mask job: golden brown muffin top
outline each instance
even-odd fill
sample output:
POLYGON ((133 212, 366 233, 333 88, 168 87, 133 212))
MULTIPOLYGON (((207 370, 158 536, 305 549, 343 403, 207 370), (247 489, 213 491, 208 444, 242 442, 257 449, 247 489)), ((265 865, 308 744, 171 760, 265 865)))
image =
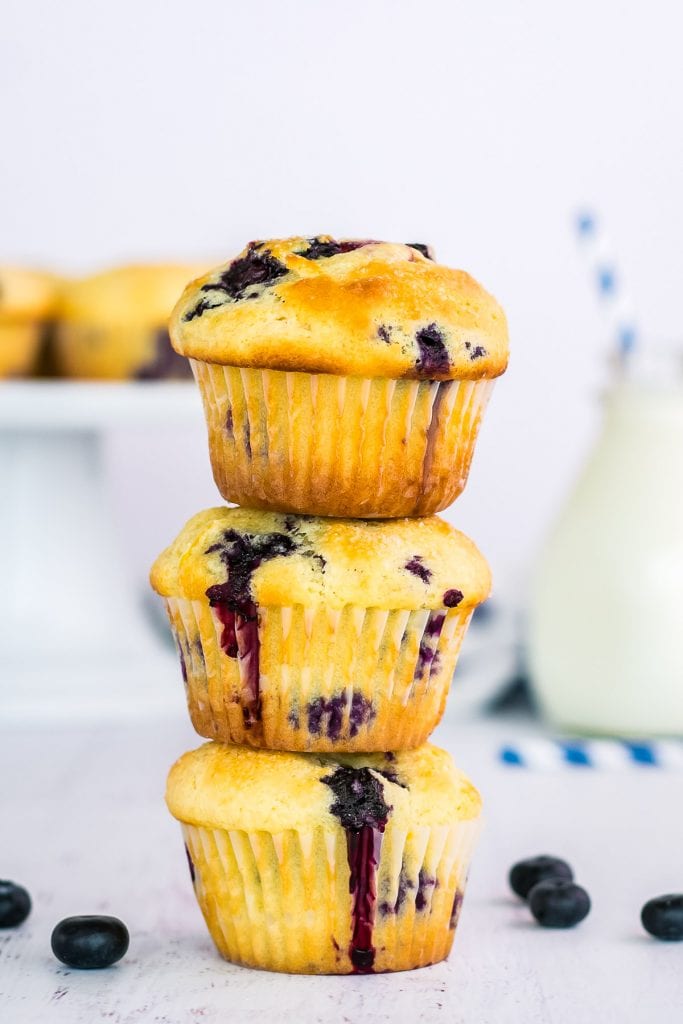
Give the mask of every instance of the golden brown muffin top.
POLYGON ((237 508, 219 507, 201 512, 190 519, 173 543, 156 560, 151 571, 151 585, 161 596, 203 600, 212 587, 212 599, 221 600, 220 589, 226 587, 226 601, 234 591, 241 600, 248 597, 260 605, 284 605, 325 606, 338 609, 348 604, 383 609, 415 609, 472 608, 487 598, 491 583, 488 565, 474 543, 439 517, 368 520, 319 518, 237 508))
POLYGON ((191 358, 228 365, 373 377, 428 379, 475 379, 496 377, 505 370, 509 354, 506 318, 498 303, 467 273, 438 264, 413 245, 366 241, 337 241, 328 236, 252 242, 238 257, 188 285, 175 308, 171 322, 172 343, 178 352, 191 358))
POLYGON ((210 828, 278 831, 320 828, 332 832, 351 815, 359 815, 358 824, 374 824, 385 808, 394 828, 410 831, 421 826, 448 825, 478 817, 482 800, 471 782, 458 770, 447 752, 431 744, 392 754, 303 754, 246 748, 210 742, 182 756, 172 767, 167 782, 166 801, 172 815, 182 822, 210 828))
POLYGON ((42 271, 2 265, 0 269, 0 320, 7 322, 21 322, 37 319, 49 319, 55 311, 60 283, 56 276, 42 271))
POLYGON ((84 278, 71 280, 64 287, 60 303, 60 318, 66 322, 100 325, 135 325, 157 327, 167 323, 180 290, 194 277, 206 269, 195 264, 152 264, 144 265, 119 266, 84 278))

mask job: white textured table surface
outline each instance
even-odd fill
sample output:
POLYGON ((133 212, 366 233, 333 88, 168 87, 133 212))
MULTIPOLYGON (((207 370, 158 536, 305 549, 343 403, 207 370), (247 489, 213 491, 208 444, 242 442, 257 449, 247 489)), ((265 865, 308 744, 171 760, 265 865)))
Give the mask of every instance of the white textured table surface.
POLYGON ((187 725, 172 717, 153 726, 130 725, 0 731, 1 812, 0 875, 26 884, 34 900, 33 914, 21 929, 0 932, 0 1020, 9 1024, 175 1024, 288 1019, 299 1022, 328 1021, 466 1022, 470 1024, 619 1024, 679 1021, 683 1012, 683 944, 659 944, 641 932, 638 910, 647 897, 683 888, 683 775, 642 768, 612 774, 580 769, 544 774, 497 766, 493 756, 499 739, 515 738, 512 724, 443 728, 436 739, 450 748, 484 793, 486 821, 450 962, 412 973, 354 978, 314 978, 271 975, 227 965, 215 954, 194 901, 179 833, 162 802, 165 772, 172 759, 197 741, 187 725), (593 913, 576 931, 542 931, 507 891, 506 873, 513 860, 542 851, 566 856, 593 898, 593 913), (115 968, 98 972, 69 971, 52 959, 49 942, 52 926, 65 915, 102 912, 121 916, 131 931, 130 953, 115 968))

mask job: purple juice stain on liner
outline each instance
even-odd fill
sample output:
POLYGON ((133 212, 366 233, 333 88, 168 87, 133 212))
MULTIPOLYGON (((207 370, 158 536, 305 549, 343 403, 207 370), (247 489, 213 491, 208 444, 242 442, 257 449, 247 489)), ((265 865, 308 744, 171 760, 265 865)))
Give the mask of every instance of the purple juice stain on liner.
POLYGON ((438 878, 428 875, 422 867, 419 873, 418 882, 418 886, 415 898, 415 904, 416 912, 421 912, 431 903, 432 891, 439 886, 438 878))
POLYGON ((434 322, 418 330, 415 337, 419 352, 415 366, 421 377, 430 378, 437 374, 447 372, 450 368, 450 360, 443 333, 434 322))
POLYGON ((196 876, 195 871, 195 867, 187 844, 185 844, 184 847, 187 859, 191 880, 193 885, 195 884, 196 876))
POLYGON ((459 589, 453 588, 446 591, 443 596, 443 602, 446 607, 450 608, 457 607, 463 600, 463 594, 459 589))
POLYGON ((425 452, 423 461, 421 485, 423 491, 427 492, 432 488, 431 477, 436 451, 437 441, 439 430, 439 421, 442 406, 451 389, 458 384, 454 381, 443 381, 438 384, 436 396, 434 401, 429 425, 427 431, 425 452))
POLYGON ((228 408, 225 420, 225 431, 228 437, 232 440, 234 439, 234 426, 233 413, 232 408, 228 408))
POLYGON ((346 833, 348 862, 350 871, 349 890, 352 896, 352 932, 349 954, 355 973, 372 973, 376 954, 373 938, 376 902, 376 877, 381 851, 382 836, 392 808, 385 803, 382 783, 368 767, 338 766, 331 775, 324 777, 321 781, 332 789, 335 799, 330 808, 331 813, 338 817, 346 833))
POLYGON ((248 457, 251 458, 252 453, 251 442, 251 436, 250 423, 248 417, 246 417, 243 428, 243 445, 248 457))
POLYGON ((429 678, 440 669, 440 659, 437 647, 445 619, 445 612, 430 612, 420 641, 414 674, 414 680, 420 679, 429 665, 429 678))
POLYGON ((457 924, 461 909, 463 900, 463 893, 460 889, 456 889, 449 922, 449 929, 455 929, 457 924))
POLYGON ((432 572, 428 567, 424 565, 423 557, 419 555, 414 555, 407 563, 406 561, 404 568, 411 573, 420 579, 426 584, 428 584, 432 576, 432 572))
POLYGON ((183 682, 186 684, 188 683, 188 677, 186 660, 184 651, 179 640, 177 646, 183 682))
POLYGON ((396 898, 393 903, 386 900, 382 901, 378 907, 378 912, 383 916, 398 915, 406 902, 409 892, 415 889, 415 883, 408 875, 403 864, 400 873, 396 898))
POLYGON ((353 738, 357 735, 361 727, 371 722, 376 716, 376 711, 372 702, 359 691, 353 691, 349 708, 347 691, 341 691, 328 698, 320 696, 309 702, 307 708, 308 732, 314 736, 324 735, 333 742, 346 737, 342 735, 345 715, 347 707, 349 711, 348 737, 353 738))
POLYGON ((154 354, 151 360, 139 368, 135 375, 135 379, 140 380, 175 379, 192 379, 192 372, 189 360, 175 352, 172 346, 167 328, 160 329, 155 333, 154 342, 154 354))
POLYGON ((276 533, 257 535, 241 534, 232 528, 222 534, 221 540, 207 549, 205 554, 218 553, 228 572, 228 579, 223 583, 211 586, 205 591, 210 603, 223 627, 219 641, 226 656, 239 659, 242 684, 242 705, 245 723, 248 728, 260 721, 258 608, 251 595, 251 580, 253 573, 264 561, 291 554, 298 547, 297 542, 285 533, 276 533))

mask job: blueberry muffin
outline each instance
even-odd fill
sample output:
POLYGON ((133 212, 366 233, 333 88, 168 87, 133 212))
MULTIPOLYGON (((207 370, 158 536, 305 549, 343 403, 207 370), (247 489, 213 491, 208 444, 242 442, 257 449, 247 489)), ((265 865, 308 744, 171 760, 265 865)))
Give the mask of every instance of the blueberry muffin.
POLYGON ((487 598, 491 583, 487 563, 471 541, 438 517, 372 521, 328 519, 223 507, 196 514, 154 564, 150 575, 153 588, 163 596, 178 648, 192 722, 201 735, 227 742, 295 751, 371 751, 414 747, 425 741, 442 715, 461 643, 475 606, 487 598))
POLYGON ((119 267, 87 278, 72 281, 64 290, 61 298, 56 343, 56 359, 60 372, 66 376, 90 379, 191 379, 192 373, 188 361, 174 352, 169 340, 168 320, 178 293, 201 269, 195 265, 148 265, 119 267))
POLYGON ((426 246, 365 241, 341 241, 322 236, 251 243, 236 259, 188 285, 170 320, 175 350, 190 359, 201 390, 207 420, 212 467, 219 490, 225 499, 256 508, 361 518, 429 515, 449 505, 465 486, 477 433, 494 378, 507 368, 508 340, 505 316, 496 301, 467 274, 435 263, 426 246))
POLYGON ((0 377, 17 377, 29 375, 35 370, 43 343, 49 330, 56 306, 59 281, 52 275, 37 271, 0 265, 0 377))
POLYGON ((446 752, 431 745, 393 754, 313 755, 263 751, 210 743, 181 757, 170 771, 166 798, 171 814, 181 822, 194 890, 214 942, 225 959, 245 965, 289 973, 362 974, 410 969, 442 961, 450 951, 460 910, 481 807, 479 794, 446 752))

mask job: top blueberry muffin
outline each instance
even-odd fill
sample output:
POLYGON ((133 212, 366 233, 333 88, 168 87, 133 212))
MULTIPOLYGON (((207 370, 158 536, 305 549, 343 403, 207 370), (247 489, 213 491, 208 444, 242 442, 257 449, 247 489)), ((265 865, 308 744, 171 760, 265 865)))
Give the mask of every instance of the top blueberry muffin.
POLYGON ((436 380, 493 378, 504 372, 509 357, 506 317, 497 302, 466 272, 447 268, 431 260, 427 246, 356 240, 337 241, 329 236, 251 242, 237 258, 191 283, 184 291, 171 318, 171 339, 177 352, 198 360, 238 366, 361 376, 436 380))

